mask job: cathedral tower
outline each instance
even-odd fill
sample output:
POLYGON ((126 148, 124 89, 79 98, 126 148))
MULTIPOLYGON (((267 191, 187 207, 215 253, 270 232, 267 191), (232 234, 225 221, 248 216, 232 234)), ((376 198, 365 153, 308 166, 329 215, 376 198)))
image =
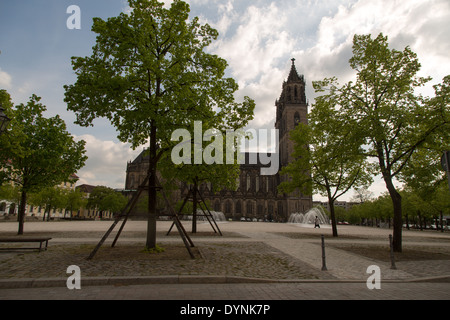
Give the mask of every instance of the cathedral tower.
MULTIPOLYGON (((287 177, 277 175, 261 175, 261 170, 265 165, 260 162, 254 163, 247 161, 240 165, 240 175, 238 181, 237 189, 223 189, 217 192, 210 182, 202 184, 199 188, 204 198, 208 200, 213 211, 223 212, 227 219, 251 221, 272 221, 287 222, 290 214, 298 212, 306 212, 312 208, 312 196, 306 196, 297 191, 289 194, 280 193, 276 187, 287 177)), ((279 160, 280 167, 286 166, 292 159, 294 144, 290 139, 290 132, 301 122, 307 124, 308 108, 305 93, 305 80, 303 76, 298 74, 295 65, 295 59, 292 59, 292 66, 287 80, 283 83, 281 96, 276 101, 276 117, 275 128, 279 130, 279 160)), ((146 175, 149 161, 148 156, 144 152, 133 161, 128 163, 127 168, 126 189, 130 190, 130 195, 142 182, 146 175)), ((184 201, 190 187, 185 182, 180 181, 180 187, 174 197, 179 197, 172 202, 184 201)), ((248 160, 252 154, 245 152, 245 159, 248 160)), ((167 206, 162 206, 161 211, 167 210, 167 206)), ((258 155, 255 159, 262 159, 258 155)))
POLYGON ((298 74, 295 65, 295 59, 292 59, 292 66, 287 81, 284 81, 280 98, 275 102, 276 108, 276 117, 275 128, 279 130, 280 142, 279 141, 280 159, 280 167, 286 166, 292 159, 291 155, 293 151, 293 143, 290 139, 290 131, 294 129, 299 122, 307 124, 308 104, 306 100, 305 89, 305 83, 304 76, 298 74))
MULTIPOLYGON (((305 93, 305 80, 303 75, 299 75, 296 69, 295 62, 293 58, 291 68, 287 81, 283 81, 282 92, 279 99, 275 101, 276 111, 276 117, 275 128, 279 130, 279 141, 280 169, 293 160, 292 155, 294 148, 294 143, 290 138, 290 132, 300 123, 308 124, 308 104, 305 93)), ((284 204, 285 208, 279 208, 279 210, 285 210, 289 213, 298 212, 305 212, 312 207, 312 197, 303 195, 299 191, 288 194, 284 194, 285 200, 284 204)), ((285 181, 288 178, 284 176, 278 176, 279 182, 285 181)))

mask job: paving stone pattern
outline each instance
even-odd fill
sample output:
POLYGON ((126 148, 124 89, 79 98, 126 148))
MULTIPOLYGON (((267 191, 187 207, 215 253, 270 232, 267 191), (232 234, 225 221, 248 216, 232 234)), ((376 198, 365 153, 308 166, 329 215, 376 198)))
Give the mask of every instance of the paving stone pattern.
MULTIPOLYGON (((158 222, 158 243, 167 250, 161 254, 149 254, 143 251, 145 240, 145 223, 134 221, 128 222, 115 248, 109 248, 114 234, 102 246, 93 260, 89 261, 86 258, 111 224, 111 221, 94 221, 90 222, 46 222, 26 223, 25 228, 27 236, 46 235, 53 237, 46 252, 0 252, 0 279, 43 278, 67 277, 66 269, 70 265, 79 265, 84 277, 157 276, 186 275, 227 276, 281 280, 316 279, 363 280, 368 278, 367 267, 374 264, 380 266, 383 279, 396 280, 404 280, 422 277, 438 277, 450 275, 450 233, 437 233, 413 231, 404 232, 405 246, 419 245, 423 248, 439 248, 443 254, 443 260, 397 261, 397 270, 391 270, 389 261, 375 260, 347 250, 339 249, 337 245, 352 243, 386 245, 390 230, 358 227, 344 226, 340 228, 340 239, 330 238, 331 230, 326 228, 319 229, 303 228, 289 224, 230 222, 219 224, 224 236, 215 235, 207 224, 199 224, 199 233, 192 236, 196 258, 191 259, 179 236, 174 232, 166 236, 170 224, 166 222, 158 222), (321 271, 322 257, 320 236, 326 234, 326 258, 327 272, 321 271)), ((13 235, 17 226, 11 222, 2 222, 0 226, 3 235, 13 235)))

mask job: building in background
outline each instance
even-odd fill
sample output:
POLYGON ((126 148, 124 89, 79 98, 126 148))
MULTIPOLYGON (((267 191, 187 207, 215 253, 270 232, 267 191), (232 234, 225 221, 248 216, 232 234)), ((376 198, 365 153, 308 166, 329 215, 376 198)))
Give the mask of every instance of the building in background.
MULTIPOLYGON (((237 190, 223 190, 219 192, 214 192, 214 186, 209 183, 203 183, 199 188, 202 195, 209 203, 213 211, 223 212, 227 219, 239 220, 243 218, 253 220, 287 221, 291 213, 301 213, 306 212, 312 208, 312 196, 295 192, 288 194, 278 192, 277 187, 286 177, 279 174, 271 175, 261 175, 261 168, 265 167, 259 160, 259 155, 248 152, 245 156, 245 162, 239 166, 241 170, 237 190), (254 163, 249 159, 257 159, 257 163, 254 163)), ((287 165, 292 159, 294 144, 289 137, 290 132, 300 123, 308 124, 308 104, 305 93, 305 80, 303 75, 299 75, 295 66, 295 59, 292 59, 292 65, 287 80, 283 82, 281 96, 275 101, 276 113, 275 129, 279 129, 279 153, 271 156, 277 156, 281 167, 287 165)), ((127 164, 125 190, 136 190, 146 177, 149 164, 149 159, 144 150, 137 158, 127 164)), ((180 183, 178 193, 174 198, 183 199, 190 187, 184 183, 180 183)))

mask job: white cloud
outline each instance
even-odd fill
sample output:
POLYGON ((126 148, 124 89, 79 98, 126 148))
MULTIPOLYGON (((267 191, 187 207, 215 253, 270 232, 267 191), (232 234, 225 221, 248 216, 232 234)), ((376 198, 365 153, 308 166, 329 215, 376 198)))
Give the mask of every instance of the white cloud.
POLYGON ((276 2, 258 6, 252 5, 236 8, 233 1, 228 1, 217 6, 218 17, 216 21, 204 20, 219 31, 219 39, 211 45, 211 51, 228 61, 230 75, 238 82, 240 89, 236 96, 237 100, 241 101, 246 95, 256 100, 255 118, 249 126, 256 128, 273 126, 275 111, 274 102, 278 97, 283 80, 288 76, 290 62, 289 58, 296 42, 288 31, 287 11, 278 7, 276 2), (286 62, 282 69, 279 67, 280 61, 286 62))
POLYGON ((103 141, 91 135, 83 135, 74 137, 76 141, 85 140, 88 159, 85 165, 77 174, 80 178, 78 184, 102 185, 114 188, 124 188, 125 184, 126 168, 127 162, 134 159, 139 153, 139 150, 132 150, 128 144, 110 141, 103 141))
MULTIPOLYGON (((317 42, 309 48, 303 48, 294 53, 294 57, 302 63, 308 80, 320 80, 326 77, 337 76, 342 84, 353 78, 354 72, 350 69, 348 61, 352 54, 352 42, 354 34, 370 34, 374 37, 381 33, 387 36, 391 48, 402 50, 409 45, 413 51, 417 53, 422 66, 420 75, 433 76, 436 82, 440 82, 449 70, 441 67, 449 64, 449 56, 450 44, 447 38, 450 31, 450 3, 445 0, 426 1, 416 0, 403 1, 381 0, 360 0, 349 6, 340 5, 338 10, 333 16, 323 16, 317 30, 317 42)), ((314 94, 311 90, 307 95, 312 99, 314 94)), ((433 94, 432 90, 425 93, 429 95, 433 94)))
POLYGON ((1 67, 0 70, 0 87, 8 89, 11 88, 12 79, 11 75, 6 72, 1 70, 1 67))
MULTIPOLYGON (((250 125, 254 128, 272 128, 275 118, 275 100, 279 97, 283 80, 287 78, 292 58, 296 58, 297 71, 305 75, 307 82, 307 97, 312 102, 315 95, 310 82, 337 75, 341 83, 348 81, 353 73, 348 64, 351 53, 353 34, 382 33, 388 36, 391 46, 401 50, 408 45, 417 53, 422 64, 422 75, 432 75, 437 83, 448 73, 450 43, 447 38, 450 31, 450 2, 446 0, 332 0, 328 1, 308 0, 260 0, 256 1, 234 0, 187 0, 191 5, 191 17, 200 16, 202 23, 208 23, 219 31, 219 39, 211 45, 211 51, 226 59, 229 64, 228 73, 241 85, 236 97, 240 102, 245 94, 256 100, 255 120, 250 125)), ((106 136, 105 127, 95 125, 96 135, 79 135, 76 139, 86 139, 89 158, 85 167, 79 173, 82 183, 120 187, 124 187, 126 162, 135 158, 141 150, 133 151, 126 145, 97 137, 106 136)), ((43 98, 53 102, 55 112, 62 112, 64 106, 59 82, 51 82, 43 71, 20 78, 16 73, 10 74, 0 69, 0 86, 9 89, 14 95, 16 102, 26 102, 31 93, 37 91, 43 98), (44 94, 40 94, 43 88, 50 88, 44 94), (19 85, 13 86, 13 78, 19 85)), ((129 11, 127 0, 121 0, 124 13, 129 11)), ((165 0, 165 7, 171 6, 172 1, 165 0)), ((373 187, 382 190, 384 182, 373 187)), ((47 107, 52 108, 51 102, 47 107)))
POLYGON ((244 13, 235 18, 230 6, 219 22, 219 27, 223 28, 231 23, 229 20, 233 18, 238 25, 235 34, 227 38, 220 38, 214 45, 214 51, 220 56, 227 60, 231 68, 233 76, 238 79, 241 84, 246 82, 253 81, 273 68, 278 59, 291 51, 293 47, 294 43, 286 29, 286 15, 273 2, 270 5, 259 8, 255 6, 249 6, 244 13))
POLYGON ((218 7, 218 11, 219 15, 223 15, 222 16, 218 22, 213 24, 213 26, 219 33, 219 35, 224 36, 226 35, 228 30, 232 24, 238 16, 237 12, 232 9, 234 9, 233 4, 233 0, 229 0, 226 4, 219 4, 218 7))
MULTIPOLYGON (((350 69, 348 61, 352 55, 352 42, 354 34, 370 34, 374 37, 381 33, 387 36, 391 48, 402 50, 408 45, 416 53, 422 65, 421 76, 432 76, 434 79, 433 83, 440 82, 448 72, 449 59, 450 44, 447 37, 450 32, 450 3, 445 0, 424 1, 416 0, 402 1, 380 0, 360 0, 348 6, 340 5, 335 14, 323 16, 317 28, 317 42, 308 48, 303 48, 294 53, 294 57, 302 63, 302 67, 309 81, 320 80, 326 77, 337 76, 342 84, 354 77, 354 71, 350 69)), ((370 189, 376 197, 387 191, 384 181, 380 177, 376 177, 370 189)), ((432 95, 434 91, 430 87, 422 93, 432 95)), ((344 195, 342 200, 349 200, 353 194, 349 193, 344 195)), ((315 95, 310 88, 307 95, 311 100, 315 95)))

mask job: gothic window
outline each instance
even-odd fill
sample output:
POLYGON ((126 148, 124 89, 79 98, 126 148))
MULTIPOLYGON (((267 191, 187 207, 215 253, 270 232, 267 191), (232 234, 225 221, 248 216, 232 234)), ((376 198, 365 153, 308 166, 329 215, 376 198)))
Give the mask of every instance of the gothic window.
POLYGON ((251 179, 250 174, 247 174, 246 189, 248 191, 250 190, 251 186, 251 179))
POLYGON ((236 204, 235 210, 237 214, 240 214, 241 212, 241 202, 239 199, 236 204))
POLYGON ((220 201, 218 200, 216 200, 214 204, 214 211, 219 212, 221 211, 220 205, 220 201))
POLYGON ((253 212, 253 203, 250 201, 248 201, 247 204, 247 214, 252 214, 253 212))
POLYGON ((264 212, 264 208, 262 204, 259 204, 257 207, 257 213, 258 215, 262 215, 264 212))
POLYGON ((298 97, 298 89, 296 85, 294 88, 294 97, 296 101, 298 97))
POLYGON ((294 126, 297 126, 300 122, 300 116, 297 111, 294 116, 294 126))
POLYGON ((135 189, 135 179, 134 175, 131 175, 130 180, 129 189, 135 189))
POLYGON ((280 135, 282 135, 284 130, 283 129, 283 123, 281 118, 280 117, 279 124, 279 129, 280 135))
POLYGON ((287 100, 290 101, 291 101, 291 87, 288 86, 287 89, 287 100))
POLYGON ((259 186, 260 178, 261 177, 257 176, 254 178, 256 179, 255 182, 255 192, 258 192, 259 190, 259 186))
POLYGON ((278 215, 282 216, 283 214, 283 205, 280 201, 278 204, 278 215))
POLYGON ((231 213, 231 202, 232 201, 228 200, 227 201, 225 204, 225 213, 229 213, 227 214, 231 213))

